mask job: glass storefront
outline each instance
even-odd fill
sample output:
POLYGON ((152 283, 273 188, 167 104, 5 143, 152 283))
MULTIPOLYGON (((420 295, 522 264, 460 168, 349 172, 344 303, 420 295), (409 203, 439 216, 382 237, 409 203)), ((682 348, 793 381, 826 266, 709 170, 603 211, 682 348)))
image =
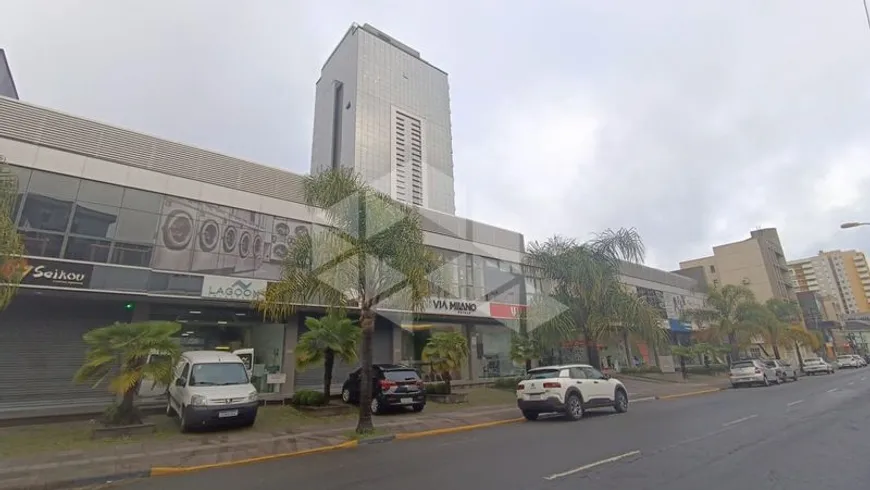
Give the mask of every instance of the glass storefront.
POLYGON ((253 357, 251 365, 252 384, 262 393, 279 392, 280 386, 267 384, 267 375, 282 373, 282 366, 285 329, 283 324, 262 323, 259 316, 244 308, 193 308, 185 306, 151 305, 150 320, 163 320, 179 322, 182 326, 179 334, 179 342, 183 351, 196 350, 223 350, 231 352, 243 349, 253 349, 253 357))
POLYGON ((480 379, 495 378, 509 376, 517 376, 522 374, 524 370, 524 365, 513 362, 510 358, 511 342, 513 330, 507 326, 499 324, 500 325, 474 325, 472 332, 472 344, 474 348, 472 354, 477 357, 476 370, 475 376, 480 379))

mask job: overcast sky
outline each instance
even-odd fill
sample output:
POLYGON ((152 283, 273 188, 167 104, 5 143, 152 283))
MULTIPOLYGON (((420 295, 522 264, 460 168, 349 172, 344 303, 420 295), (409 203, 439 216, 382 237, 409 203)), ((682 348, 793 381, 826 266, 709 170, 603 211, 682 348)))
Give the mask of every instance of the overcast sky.
POLYGON ((546 1, 529 3, 512 0, 305 1, 301 0, 152 0, 143 3, 108 0, 0 0, 0 48, 5 46, 22 100, 301 173, 309 170, 315 80, 324 61, 352 22, 370 23, 421 52, 423 57, 450 74, 458 214, 524 233, 529 241, 558 233, 585 239, 606 227, 637 226, 649 249, 647 264, 675 269, 679 261, 710 254, 712 245, 743 239, 756 227, 777 226, 789 259, 815 254, 820 248, 858 248, 870 251, 870 229, 838 230, 841 221, 870 219, 870 37, 861 0, 546 1))

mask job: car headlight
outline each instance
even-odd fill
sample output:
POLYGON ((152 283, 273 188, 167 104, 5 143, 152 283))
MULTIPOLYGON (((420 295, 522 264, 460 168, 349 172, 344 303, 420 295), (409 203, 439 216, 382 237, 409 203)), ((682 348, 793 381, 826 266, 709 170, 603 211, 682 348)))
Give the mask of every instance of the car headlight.
POLYGON ((249 393, 247 397, 247 401, 252 402, 258 401, 259 397, 258 396, 258 392, 256 391, 252 391, 254 392, 249 393))
POLYGON ((193 406, 202 406, 207 405, 207 400, 205 396, 199 395, 192 395, 191 397, 190 404, 193 406))

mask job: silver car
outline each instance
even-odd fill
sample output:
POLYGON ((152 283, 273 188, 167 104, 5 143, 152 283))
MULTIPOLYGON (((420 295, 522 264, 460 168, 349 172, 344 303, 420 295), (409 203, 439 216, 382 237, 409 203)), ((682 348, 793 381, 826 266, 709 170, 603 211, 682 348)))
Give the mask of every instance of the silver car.
POLYGON ((732 363, 730 371, 730 380, 732 387, 737 388, 741 386, 745 386, 757 384, 768 386, 772 383, 780 383, 781 379, 777 372, 775 367, 769 367, 765 361, 757 360, 745 360, 732 363))
POLYGON ((804 372, 809 375, 826 374, 833 374, 835 368, 820 358, 810 358, 808 359, 804 359, 802 368, 804 372))
POLYGON ((797 381, 799 376, 799 370, 791 365, 788 361, 782 360, 772 360, 764 362, 766 365, 775 369, 780 380, 783 382, 790 380, 797 381))

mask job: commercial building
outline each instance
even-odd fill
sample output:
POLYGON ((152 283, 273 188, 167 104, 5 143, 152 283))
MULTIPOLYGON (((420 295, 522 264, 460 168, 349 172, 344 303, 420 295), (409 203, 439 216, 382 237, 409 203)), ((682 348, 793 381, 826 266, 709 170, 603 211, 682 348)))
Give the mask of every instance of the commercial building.
POLYGON ((715 246, 711 256, 679 262, 680 270, 674 272, 707 283, 711 286, 732 285, 742 285, 752 290, 758 301, 763 302, 772 298, 776 298, 794 301, 796 298, 794 288, 778 233, 775 228, 752 230, 749 238, 741 241, 715 246))
MULTIPOLYGON (((294 351, 306 315, 318 315, 324 310, 317 305, 302 305, 295 316, 276 322, 266 321, 250 308, 250 299, 280 278, 282 260, 295 237, 322 223, 321 213, 303 204, 302 177, 288 172, 0 97, 0 155, 18 176, 18 195, 14 216, 26 245, 26 274, 16 299, 0 316, 0 344, 9 355, 0 356, 0 417, 101 410, 110 398, 105 390, 70 382, 84 357, 83 333, 118 321, 171 320, 184 325, 178 341, 184 349, 254 348, 253 380, 266 397, 284 397, 301 388, 318 388, 322 381, 322 369, 296 371, 294 351)), ((540 291, 540 285, 523 277, 521 266, 524 240, 521 234, 450 215, 422 209, 425 242, 449 261, 451 300, 462 302, 462 309, 432 298, 419 315, 385 311, 375 327, 374 357, 377 362, 406 362, 420 365, 421 348, 434 330, 462 331, 470 341, 471 360, 454 375, 462 381, 512 374, 515 368, 509 357, 510 336, 527 290, 540 291)), ((338 365, 333 373, 338 384, 353 366, 338 365)))
POLYGON ((368 24, 361 26, 353 24, 323 66, 316 90, 311 172, 315 173, 338 167, 352 168, 374 187, 397 200, 452 215, 455 211, 453 160, 448 74, 422 59, 420 53, 368 24))
POLYGON ((5 51, 0 48, 0 96, 7 97, 15 99, 19 98, 18 93, 8 62, 5 51))
POLYGON ((821 251, 815 256, 788 262, 795 290, 799 292, 816 292, 836 299, 842 307, 846 314, 854 314, 866 312, 870 312, 870 272, 865 255, 861 252, 853 250, 836 250, 827 252, 821 251))

